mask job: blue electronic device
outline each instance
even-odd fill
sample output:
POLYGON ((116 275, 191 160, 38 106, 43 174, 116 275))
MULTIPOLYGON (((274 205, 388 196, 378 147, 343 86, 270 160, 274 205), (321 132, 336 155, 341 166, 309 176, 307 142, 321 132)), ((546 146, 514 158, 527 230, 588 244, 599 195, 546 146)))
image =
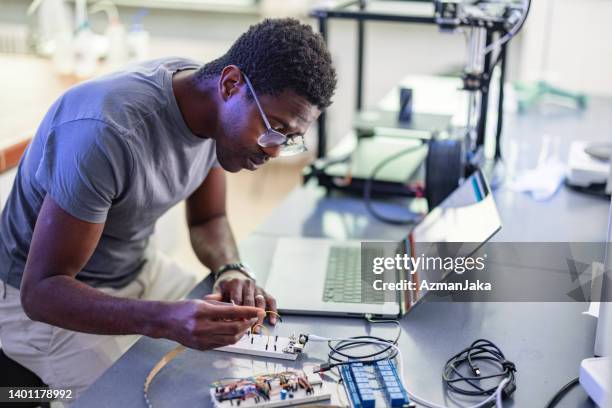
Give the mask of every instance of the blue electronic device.
POLYGON ((392 360, 383 360, 373 363, 363 363, 359 362, 347 364, 341 366, 341 374, 345 388, 351 407, 356 408, 403 407, 413 407, 399 377, 396 367, 392 360))

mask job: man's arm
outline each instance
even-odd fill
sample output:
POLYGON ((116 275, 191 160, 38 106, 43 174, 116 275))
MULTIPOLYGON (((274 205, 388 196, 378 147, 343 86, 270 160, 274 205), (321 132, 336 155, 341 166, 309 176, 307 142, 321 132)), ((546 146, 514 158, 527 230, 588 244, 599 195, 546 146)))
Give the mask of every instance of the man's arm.
POLYGON ((98 244, 104 225, 81 221, 64 211, 50 196, 46 196, 37 219, 21 286, 21 299, 24 310, 30 318, 75 331, 99 334, 141 334, 153 337, 163 337, 175 340, 189 347, 206 349, 234 343, 262 313, 255 308, 239 307, 206 300, 188 300, 177 302, 148 301, 119 298, 107 295, 75 279, 76 275, 86 264, 98 244))
POLYGON ((224 265, 239 262, 239 255, 235 240, 226 216, 226 185, 224 171, 220 168, 213 168, 198 189, 186 200, 186 213, 190 234, 191 244, 199 260, 212 271, 215 271, 224 265))
MULTIPOLYGON (((199 260, 214 272, 224 265, 240 262, 239 253, 226 214, 226 184, 224 171, 220 168, 213 168, 201 185, 186 201, 187 218, 192 246, 199 260)), ((221 275, 215 285, 221 292, 224 300, 249 306, 256 306, 263 309, 276 311, 276 300, 253 282, 240 272, 228 271, 221 275)), ((270 323, 274 324, 277 320, 273 314, 270 318, 270 323)))

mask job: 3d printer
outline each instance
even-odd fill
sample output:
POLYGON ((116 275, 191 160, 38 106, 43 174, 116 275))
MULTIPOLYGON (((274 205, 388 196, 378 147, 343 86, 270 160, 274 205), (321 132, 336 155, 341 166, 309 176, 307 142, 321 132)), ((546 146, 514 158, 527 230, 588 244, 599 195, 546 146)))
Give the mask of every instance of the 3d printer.
MULTIPOLYGON (((519 32, 527 17, 531 0, 435 0, 428 14, 392 13, 389 8, 376 8, 377 1, 358 0, 313 10, 311 16, 317 18, 321 34, 327 40, 329 19, 349 19, 357 21, 357 86, 355 130, 357 142, 348 154, 337 157, 328 156, 326 149, 326 114, 321 114, 318 123, 318 159, 305 171, 305 180, 315 178, 323 187, 362 194, 369 200, 370 196, 380 195, 414 197, 426 197, 429 208, 433 208, 458 186, 460 180, 468 175, 477 167, 484 167, 486 160, 484 150, 491 83, 495 69, 499 67, 498 115, 493 150, 493 162, 500 157, 499 143, 502 131, 503 84, 505 80, 508 42, 519 32), (461 129, 450 129, 450 118, 439 115, 412 114, 410 101, 412 96, 410 89, 401 89, 398 112, 373 113, 362 109, 363 81, 364 34, 366 21, 381 21, 437 25, 442 32, 463 31, 468 39, 467 60, 462 76, 462 87, 469 99, 466 126, 461 129), (395 128, 394 136, 415 139, 415 146, 404 149, 380 142, 377 130, 395 128)), ((394 222, 386 217, 373 214, 384 221, 394 222)))

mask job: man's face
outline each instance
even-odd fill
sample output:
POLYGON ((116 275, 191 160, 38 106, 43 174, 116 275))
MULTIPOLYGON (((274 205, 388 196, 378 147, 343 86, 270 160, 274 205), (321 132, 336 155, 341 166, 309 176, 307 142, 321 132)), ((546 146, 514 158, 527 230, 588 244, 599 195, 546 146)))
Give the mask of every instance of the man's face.
MULTIPOLYGON (((216 140, 216 146, 217 158, 224 169, 231 172, 237 172, 242 169, 255 170, 270 158, 278 157, 281 147, 272 147, 264 148, 258 145, 258 138, 266 129, 263 119, 252 97, 247 97, 249 90, 243 81, 226 99, 220 112, 220 121, 219 136, 216 140)), ((270 123, 271 127, 289 137, 303 135, 311 124, 317 119, 320 113, 319 109, 291 90, 287 90, 276 96, 266 95, 258 95, 262 107, 270 123)))

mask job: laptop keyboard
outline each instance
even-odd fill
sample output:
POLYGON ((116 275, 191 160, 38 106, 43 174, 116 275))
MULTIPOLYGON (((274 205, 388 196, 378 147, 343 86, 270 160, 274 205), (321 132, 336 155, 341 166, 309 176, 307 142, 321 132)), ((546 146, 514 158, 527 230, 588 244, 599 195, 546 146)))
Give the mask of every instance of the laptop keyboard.
MULTIPOLYGON (((339 247, 331 246, 329 255, 323 297, 323 301, 328 302, 355 303, 360 303, 377 304, 384 303, 384 291, 377 291, 373 289, 372 284, 375 277, 373 273, 367 276, 373 278, 368 282, 363 283, 367 286, 362 294, 361 257, 361 247, 339 247)), ((382 250, 372 249, 366 251, 376 252, 371 256, 383 256, 382 250)))

